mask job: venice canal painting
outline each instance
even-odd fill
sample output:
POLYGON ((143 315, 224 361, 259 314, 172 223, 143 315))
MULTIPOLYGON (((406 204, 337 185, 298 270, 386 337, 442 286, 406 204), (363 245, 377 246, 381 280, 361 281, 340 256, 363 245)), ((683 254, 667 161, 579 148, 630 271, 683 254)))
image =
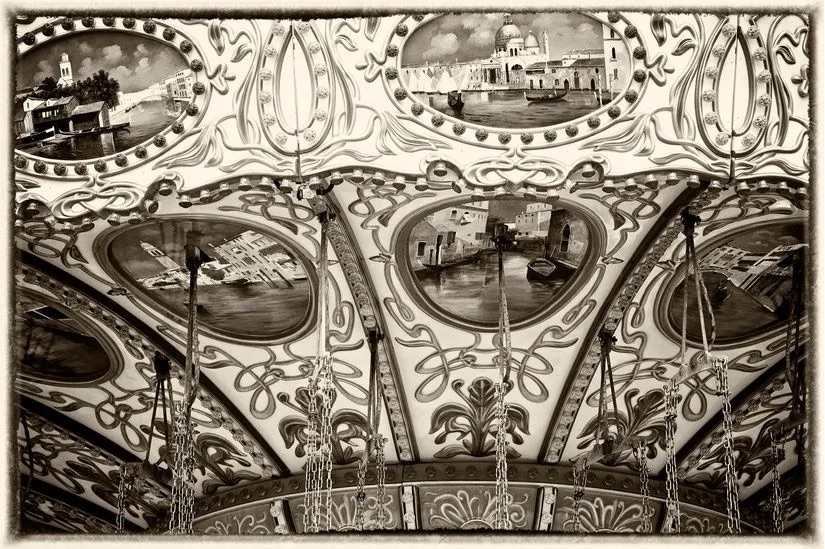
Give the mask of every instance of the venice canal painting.
MULTIPOLYGON (((807 251, 803 223, 774 225, 740 234, 701 254, 700 267, 716 321, 717 342, 737 337, 750 337, 787 321, 790 313, 790 302, 794 257, 807 251)), ((692 341, 701 341, 701 331, 696 303, 695 284, 692 275, 689 280, 687 335, 692 341)), ((668 311, 669 322, 677 333, 681 333, 684 281, 674 290, 668 311)))
POLYGON ((14 120, 15 147, 40 157, 62 160, 75 160, 96 158, 120 152, 144 142, 160 132, 179 116, 193 96, 194 76, 179 53, 160 42, 126 33, 108 32, 82 33, 56 40, 34 50, 17 60, 14 120))
POLYGON ((607 25, 581 14, 540 12, 536 13, 472 13, 445 15, 434 19, 413 32, 404 45, 400 75, 401 81, 418 100, 452 117, 491 127, 538 127, 562 123, 584 116, 616 98, 629 80, 630 60, 620 35, 607 25))
POLYGON ((109 249, 110 259, 117 269, 125 273, 132 283, 184 320, 187 316, 188 274, 185 268, 185 246, 188 238, 194 238, 200 248, 210 259, 200 269, 198 280, 198 321, 220 332, 239 338, 277 338, 292 332, 303 324, 310 306, 310 285, 304 265, 275 239, 243 226, 230 223, 193 220, 167 220, 139 226, 121 233, 112 240, 109 249))
POLYGON ((503 226, 515 240, 515 247, 504 252, 504 269, 509 315, 514 322, 529 316, 547 305, 575 276, 588 254, 590 236, 587 224, 577 212, 542 202, 523 200, 493 200, 452 205, 430 213, 411 229, 408 242, 410 263, 418 286, 433 304, 458 318, 477 323, 494 324, 498 323, 498 259, 492 239, 498 226, 503 226))

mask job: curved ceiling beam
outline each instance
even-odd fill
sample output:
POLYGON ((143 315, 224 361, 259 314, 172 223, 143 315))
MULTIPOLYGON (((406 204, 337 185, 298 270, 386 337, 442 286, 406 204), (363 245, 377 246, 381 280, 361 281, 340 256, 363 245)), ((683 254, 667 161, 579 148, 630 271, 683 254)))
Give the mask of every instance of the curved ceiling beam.
MULTIPOLYGON (((154 347, 169 358, 173 363, 180 365, 185 363, 185 358, 173 345, 155 331, 124 308, 85 283, 43 260, 25 251, 20 251, 23 267, 28 266, 59 284, 69 287, 90 299, 116 316, 128 326, 146 340, 147 344, 154 347)), ((280 474, 286 473, 288 468, 272 448, 246 418, 206 375, 201 375, 200 380, 202 390, 214 398, 237 425, 251 438, 253 442, 273 464, 280 474)))

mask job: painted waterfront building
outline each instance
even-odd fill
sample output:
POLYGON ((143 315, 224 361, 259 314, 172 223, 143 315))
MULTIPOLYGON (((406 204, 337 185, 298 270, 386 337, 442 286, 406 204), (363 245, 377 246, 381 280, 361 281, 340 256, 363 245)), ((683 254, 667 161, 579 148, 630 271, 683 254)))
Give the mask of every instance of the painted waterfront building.
POLYGON ((437 265, 474 254, 487 247, 489 239, 486 229, 489 212, 489 202, 485 201, 475 204, 463 204, 441 209, 427 216, 413 228, 410 237, 410 256, 414 269, 419 269, 427 265, 437 265))
POLYGON ((551 59, 547 30, 542 33, 542 48, 537 37, 529 30, 525 38, 520 30, 513 22, 510 14, 505 14, 503 24, 496 33, 492 51, 489 57, 464 62, 411 64, 402 67, 402 80, 412 92, 434 92, 445 93, 456 89, 464 91, 478 90, 539 89, 566 88, 577 90, 619 90, 625 86, 629 73, 629 59, 620 36, 607 25, 602 25, 602 49, 569 50, 559 59, 551 59))
POLYGON ((544 203, 535 203, 533 204, 528 204, 524 212, 516 216, 515 220, 516 236, 517 240, 528 238, 543 238, 547 236, 552 215, 552 205, 544 203))
POLYGON ((307 277, 301 265, 284 252, 283 248, 273 240, 254 231, 248 230, 219 244, 212 244, 212 249, 219 254, 219 258, 228 263, 228 267, 224 267, 226 273, 229 277, 226 282, 245 279, 254 282, 263 282, 274 288, 292 288, 294 280, 301 280, 307 277))

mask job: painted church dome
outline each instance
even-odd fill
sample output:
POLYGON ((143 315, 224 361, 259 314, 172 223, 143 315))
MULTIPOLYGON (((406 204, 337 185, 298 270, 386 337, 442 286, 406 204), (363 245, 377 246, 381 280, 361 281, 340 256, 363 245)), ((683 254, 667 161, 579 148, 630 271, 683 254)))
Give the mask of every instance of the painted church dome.
POLYGON ((496 48, 506 47, 511 39, 517 39, 522 37, 521 32, 516 25, 513 24, 510 14, 505 14, 504 19, 504 24, 496 31, 495 42, 496 48))

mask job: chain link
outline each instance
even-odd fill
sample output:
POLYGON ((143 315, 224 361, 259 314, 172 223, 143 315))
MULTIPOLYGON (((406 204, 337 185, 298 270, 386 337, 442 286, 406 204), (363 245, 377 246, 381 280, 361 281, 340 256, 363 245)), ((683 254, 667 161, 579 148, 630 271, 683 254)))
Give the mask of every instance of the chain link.
POLYGON ((387 508, 386 493, 386 467, 384 451, 385 438, 380 434, 375 437, 376 451, 377 485, 376 520, 376 528, 384 530, 386 527, 387 508))
POLYGON ((724 457, 727 509, 728 514, 727 523, 729 533, 737 534, 741 533, 737 477, 735 469, 734 446, 733 434, 734 430, 733 416, 730 401, 730 394, 728 384, 727 359, 723 357, 713 357, 713 367, 716 374, 718 386, 718 396, 722 397, 723 407, 723 441, 725 450, 724 457))
POLYGON ((581 469, 576 463, 573 467, 573 532, 577 534, 581 532, 581 527, 580 504, 585 492, 589 469, 589 465, 586 461, 581 469))
POLYGON ((363 460, 359 460, 357 463, 357 485, 355 507, 355 519, 354 521, 356 530, 360 531, 364 530, 364 509, 366 500, 365 483, 365 479, 367 467, 368 464, 363 460))
POLYGON ((496 431, 495 435, 496 467, 495 529, 511 530, 512 526, 508 511, 509 501, 509 486, 507 461, 508 439, 508 424, 507 407, 504 399, 505 389, 502 382, 496 384, 495 389, 497 398, 496 407, 496 431))
POLYGON ((675 452, 675 426, 677 414, 676 409, 678 394, 674 387, 669 384, 664 386, 665 394, 665 428, 666 462, 666 497, 665 506, 666 514, 663 527, 664 533, 680 533, 680 515, 678 489, 678 475, 675 452))
POLYGON ((127 501, 133 487, 135 478, 134 470, 127 462, 120 465, 120 476, 117 497, 116 533, 120 534, 124 532, 125 517, 127 510, 127 501))
POLYGON ((310 403, 308 413, 308 429, 305 504, 304 524, 305 532, 312 533, 329 530, 330 522, 332 476, 331 407, 336 395, 332 378, 332 357, 326 353, 319 360, 316 385, 310 379, 310 403))
MULTIPOLYGON (((781 534, 784 530, 784 502, 778 467, 781 462, 784 458, 784 448, 780 449, 776 437, 777 435, 773 429, 770 433, 772 461, 772 518, 774 533, 781 534)), ((784 433, 781 429, 778 434, 779 440, 784 444, 784 433)))
POLYGON ((171 534, 192 535, 192 523, 194 516, 194 485, 195 481, 194 472, 195 461, 194 452, 194 424, 190 421, 186 412, 186 404, 182 402, 177 404, 174 439, 174 461, 172 494, 169 529, 171 534))
POLYGON ((649 470, 645 448, 639 445, 634 448, 639 466, 640 488, 640 493, 642 500, 642 533, 652 533, 652 525, 651 520, 653 513, 650 501, 649 480, 649 470))

